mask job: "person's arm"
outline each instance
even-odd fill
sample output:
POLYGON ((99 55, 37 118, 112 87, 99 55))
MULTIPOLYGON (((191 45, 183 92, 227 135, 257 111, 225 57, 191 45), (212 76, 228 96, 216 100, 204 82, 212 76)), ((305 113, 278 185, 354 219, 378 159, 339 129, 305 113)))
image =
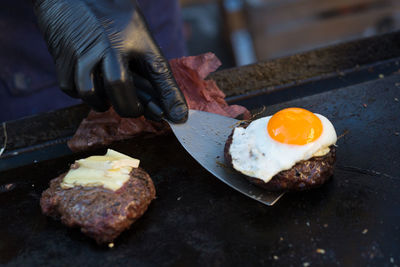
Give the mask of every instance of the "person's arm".
POLYGON ((35 13, 38 19, 39 26, 47 43, 50 52, 55 60, 60 86, 62 90, 71 96, 81 98, 93 108, 98 111, 106 111, 111 104, 122 117, 137 117, 144 113, 143 107, 137 96, 137 90, 141 90, 139 82, 135 84, 134 77, 147 80, 152 86, 154 92, 148 92, 158 99, 167 117, 174 122, 185 122, 188 115, 188 108, 185 100, 172 74, 170 67, 151 34, 136 2, 131 0, 34 0, 35 13))

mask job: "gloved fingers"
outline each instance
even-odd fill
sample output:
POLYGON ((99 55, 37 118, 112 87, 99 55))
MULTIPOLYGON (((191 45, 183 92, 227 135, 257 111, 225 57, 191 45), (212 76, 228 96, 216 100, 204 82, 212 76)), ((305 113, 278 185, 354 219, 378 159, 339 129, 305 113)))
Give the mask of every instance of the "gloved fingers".
POLYGON ((186 122, 188 115, 188 107, 183 94, 180 90, 173 75, 168 62, 162 54, 157 44, 149 30, 142 14, 138 7, 136 10, 135 24, 140 33, 140 42, 135 43, 135 49, 140 53, 133 53, 132 67, 136 73, 140 74, 150 82, 157 93, 157 98, 168 119, 177 123, 186 122))
POLYGON ((144 56, 144 64, 147 70, 146 74, 147 78, 153 86, 157 92, 159 96, 160 103, 166 114, 168 118, 172 121, 177 123, 181 123, 186 121, 188 116, 188 107, 185 99, 183 94, 180 90, 174 77, 167 61, 161 54, 151 52, 144 56))
POLYGON ((104 112, 109 108, 109 104, 105 97, 104 88, 100 84, 98 79, 99 73, 96 74, 97 78, 95 76, 95 68, 96 64, 95 57, 88 54, 78 59, 75 66, 75 83, 77 92, 80 98, 89 105, 95 110, 100 112, 104 112))
POLYGON ((159 102, 159 96, 158 92, 154 89, 153 85, 146 79, 140 75, 132 71, 132 75, 135 87, 137 91, 143 91, 153 99, 157 99, 159 102))
POLYGON ((74 83, 74 78, 73 67, 69 67, 67 68, 61 64, 56 64, 56 67, 59 84, 62 91, 72 97, 77 98, 79 97, 74 83))
POLYGON ((107 95, 111 102, 116 112, 123 117, 138 117, 144 114, 143 107, 137 97, 135 86, 131 74, 123 60, 117 55, 113 49, 109 49, 104 58, 102 64, 102 70, 104 78, 104 83, 107 95))
POLYGON ((97 97, 104 103, 104 108, 105 110, 109 109, 109 108, 111 104, 109 100, 108 99, 106 92, 106 86, 104 82, 104 76, 102 72, 102 66, 101 62, 97 64, 96 64, 92 71, 92 79, 96 93, 97 97))
POLYGON ((148 119, 156 121, 160 121, 162 120, 164 116, 164 112, 159 105, 157 100, 156 100, 146 93, 146 92, 139 89, 137 92, 138 97, 143 105, 144 107, 144 116, 148 119))
POLYGON ((137 95, 140 101, 144 107, 144 116, 148 119, 156 121, 161 121, 164 115, 164 112, 160 106, 157 92, 154 89, 150 82, 136 73, 132 73, 137 95))

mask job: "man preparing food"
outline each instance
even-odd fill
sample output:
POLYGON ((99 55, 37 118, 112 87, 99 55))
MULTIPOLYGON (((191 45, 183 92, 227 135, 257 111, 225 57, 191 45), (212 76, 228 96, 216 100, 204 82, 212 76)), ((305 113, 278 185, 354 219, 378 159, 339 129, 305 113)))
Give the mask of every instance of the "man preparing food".
MULTIPOLYGON (((174 1, 143 1, 138 4, 136 1, 126 0, 115 1, 107 0, 96 1, 90 0, 34 0, 33 5, 38 24, 53 58, 60 88, 70 96, 81 99, 97 111, 106 111, 111 105, 123 117, 137 117, 142 115, 145 111, 137 95, 139 89, 137 84, 150 83, 154 91, 146 92, 158 99, 165 114, 173 122, 184 122, 187 118, 187 104, 171 72, 168 62, 150 32, 150 27, 169 58, 183 56, 184 50, 178 4, 174 1), (148 18, 148 26, 139 8, 139 4, 148 18)), ((1 42, 4 46, 0 73, 1 77, 0 93, 1 121, 9 120, 39 112, 45 111, 76 103, 58 93, 54 81, 54 71, 41 42, 37 39, 36 28, 32 21, 32 13, 28 2, 22 0, 12 3, 7 3, 2 15, 7 18, 2 26, 1 42), (10 21, 9 28, 5 23, 10 21), (25 21, 20 22, 21 16, 25 21)))

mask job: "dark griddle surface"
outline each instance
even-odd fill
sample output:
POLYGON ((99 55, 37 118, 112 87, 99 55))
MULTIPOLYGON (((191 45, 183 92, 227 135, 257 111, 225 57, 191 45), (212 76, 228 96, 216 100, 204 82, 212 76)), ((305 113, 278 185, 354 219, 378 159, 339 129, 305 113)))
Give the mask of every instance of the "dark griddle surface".
POLYGON ((11 191, 0 193, 0 262, 15 265, 115 266, 123 264, 146 266, 194 266, 233 266, 266 265, 302 266, 306 262, 314 266, 392 266, 400 262, 400 167, 400 90, 395 84, 400 81, 400 75, 394 74, 389 77, 268 107, 265 114, 269 114, 281 108, 292 106, 304 107, 327 116, 335 125, 338 135, 347 132, 338 142, 338 162, 333 180, 321 188, 310 192, 287 194, 274 207, 267 207, 236 192, 202 169, 183 149, 172 135, 148 139, 133 140, 114 145, 113 148, 142 159, 141 166, 149 172, 155 183, 158 197, 151 205, 147 213, 116 241, 114 248, 100 247, 77 230, 66 228, 58 222, 41 215, 39 204, 40 194, 47 186, 50 179, 65 171, 69 163, 88 154, 76 154, 6 171, 0 173, 0 185, 11 183, 15 186, 11 191), (324 254, 317 253, 316 249, 324 249, 324 254))

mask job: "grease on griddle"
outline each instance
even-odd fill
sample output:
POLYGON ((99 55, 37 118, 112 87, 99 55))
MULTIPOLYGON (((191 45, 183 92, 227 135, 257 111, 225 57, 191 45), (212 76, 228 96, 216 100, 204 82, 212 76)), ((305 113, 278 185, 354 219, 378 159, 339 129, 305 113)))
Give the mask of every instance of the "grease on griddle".
POLYGON ((337 137, 337 141, 338 140, 342 138, 349 133, 351 132, 347 129, 345 129, 342 134, 337 137))

